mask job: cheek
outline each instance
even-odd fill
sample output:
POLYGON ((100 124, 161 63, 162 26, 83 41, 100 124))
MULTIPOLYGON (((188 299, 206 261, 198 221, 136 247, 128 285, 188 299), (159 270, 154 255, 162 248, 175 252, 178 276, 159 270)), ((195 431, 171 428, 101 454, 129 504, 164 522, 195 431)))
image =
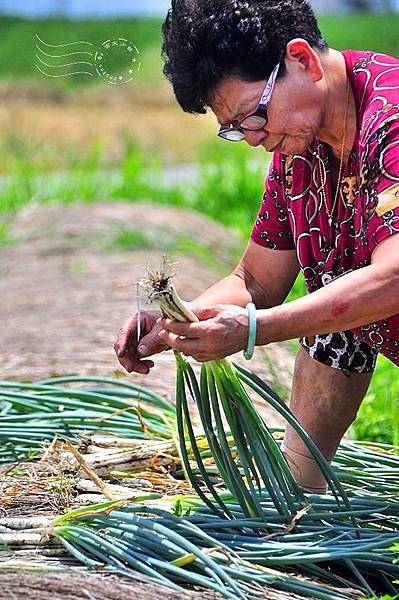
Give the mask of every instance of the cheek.
POLYGON ((285 113, 285 117, 287 132, 293 135, 305 135, 310 133, 314 134, 319 129, 321 122, 321 114, 319 109, 314 106, 302 107, 294 107, 289 108, 288 106, 285 113))
POLYGON ((256 131, 244 131, 244 138, 247 144, 251 146, 257 146, 262 142, 264 138, 266 133, 264 129, 256 131))

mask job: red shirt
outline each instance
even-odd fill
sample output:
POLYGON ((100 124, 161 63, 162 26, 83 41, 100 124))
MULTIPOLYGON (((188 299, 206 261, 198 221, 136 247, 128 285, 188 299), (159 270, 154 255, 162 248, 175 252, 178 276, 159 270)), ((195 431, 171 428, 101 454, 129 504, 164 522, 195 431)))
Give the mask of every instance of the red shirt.
MULTIPOLYGON (((357 131, 352 151, 342 173, 342 183, 333 218, 333 225, 329 224, 321 190, 322 177, 325 182, 326 201, 330 211, 334 201, 332 189, 327 145, 316 139, 304 154, 289 156, 275 153, 269 169, 263 200, 251 236, 253 241, 263 246, 278 250, 295 249, 308 291, 312 292, 339 276, 370 264, 371 255, 377 244, 392 234, 399 232, 399 59, 367 51, 343 51, 347 72, 355 101, 357 117, 357 131)), ((354 329, 354 333, 399 366, 399 313, 389 318, 354 329)), ((378 302, 378 298, 370 298, 370 302, 378 302)))

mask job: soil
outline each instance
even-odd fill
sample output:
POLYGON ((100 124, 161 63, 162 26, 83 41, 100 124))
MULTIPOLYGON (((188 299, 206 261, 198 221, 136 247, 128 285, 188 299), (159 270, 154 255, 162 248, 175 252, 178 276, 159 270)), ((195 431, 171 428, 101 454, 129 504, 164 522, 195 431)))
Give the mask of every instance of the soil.
MULTIPOLYGON (((66 206, 30 207, 20 212, 11 226, 11 234, 17 241, 11 246, 2 249, 0 269, 0 320, 2 327, 0 350, 0 378, 23 381, 33 381, 64 374, 92 374, 123 377, 157 390, 173 401, 175 369, 173 353, 169 351, 155 356, 155 366, 148 376, 126 373, 119 364, 113 350, 113 344, 120 327, 135 309, 135 286, 130 284, 143 276, 147 265, 159 266, 162 259, 162 251, 152 247, 173 249, 173 240, 189 239, 205 250, 206 262, 198 255, 179 252, 178 244, 171 254, 177 265, 175 283, 180 294, 186 301, 193 298, 229 271, 242 243, 226 228, 199 214, 174 207, 120 201, 66 206), (141 236, 131 249, 116 249, 113 240, 122 231, 135 232, 141 236)), ((273 344, 264 349, 258 348, 249 366, 268 382, 289 388, 293 361, 291 351, 283 344, 273 344)), ((269 418, 275 419, 263 404, 262 413, 269 418)), ((239 352, 233 359, 248 364, 239 352)))
MULTIPOLYGON (((67 206, 29 207, 17 216, 11 226, 11 234, 16 240, 14 244, 1 250, 0 279, 0 320, 2 324, 0 351, 0 379, 33 381, 64 374, 85 374, 124 377, 157 391, 173 402, 175 383, 175 361, 172 351, 155 356, 156 365, 149 375, 128 374, 120 367, 113 350, 113 343, 121 325, 135 309, 135 287, 129 284, 143 277, 145 265, 159 266, 162 256, 161 248, 168 248, 177 264, 175 284, 183 298, 190 300, 230 270, 241 244, 231 231, 196 213, 172 207, 119 201, 67 206), (121 231, 134 232, 131 248, 114 243, 121 231), (183 238, 193 241, 195 248, 203 248, 203 252, 189 253, 174 242, 183 238)), ((67 570, 74 561, 63 554, 53 566, 63 572, 40 572, 40 562, 46 550, 26 549, 26 559, 38 563, 39 573, 22 570, 0 571, 0 600, 22 600, 27 597, 37 600, 99 599, 104 600, 153 599, 162 595, 165 599, 198 598, 200 593, 204 600, 220 597, 209 591, 189 591, 181 593, 137 580, 127 582, 120 578, 93 573, 67 570)), ((290 349, 283 344, 274 344, 265 349, 257 348, 250 367, 271 384, 289 388, 293 361, 290 349)), ((19 497, 8 515, 26 513, 33 515, 58 509, 51 498, 36 486, 35 490, 19 497)), ((281 421, 266 404, 258 406, 269 425, 282 425, 281 421)), ((296 598, 295 595, 265 589, 265 599, 296 598)), ((232 359, 246 363, 239 353, 232 359)), ((50 549, 50 557, 45 560, 47 567, 55 550, 50 549)), ((1 561, 10 558, 4 550, 1 561)), ((23 551, 18 553, 19 560, 23 559, 23 551)))
MULTIPOLYGON (((83 573, 68 571, 61 573, 47 573, 35 574, 21 571, 13 578, 18 577, 18 586, 10 578, 10 573, 0 573, 0 600, 24 600, 28 598, 32 600, 157 600, 161 597, 165 600, 222 600, 222 596, 214 592, 205 590, 176 592, 162 586, 137 580, 126 582, 121 578, 113 576, 104 576, 87 572, 83 573)), ((266 600, 303 600, 303 597, 282 591, 265 589, 263 596, 266 600)))

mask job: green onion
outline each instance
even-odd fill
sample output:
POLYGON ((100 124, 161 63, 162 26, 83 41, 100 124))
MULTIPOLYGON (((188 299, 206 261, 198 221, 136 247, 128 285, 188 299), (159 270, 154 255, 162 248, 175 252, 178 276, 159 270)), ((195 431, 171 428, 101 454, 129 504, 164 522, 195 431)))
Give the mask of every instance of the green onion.
MULTIPOLYGON (((299 575, 287 574, 275 567, 266 567, 261 563, 267 561, 269 546, 274 553, 281 544, 274 542, 264 542, 262 534, 253 536, 259 543, 263 556, 256 562, 253 557, 255 553, 233 541, 236 534, 225 535, 226 540, 205 532, 189 518, 177 517, 165 511, 140 505, 132 505, 123 509, 117 509, 104 516, 102 507, 96 515, 94 506, 90 513, 72 516, 64 515, 60 526, 55 525, 54 534, 60 540, 73 546, 74 556, 86 564, 97 561, 124 574, 138 571, 153 577, 154 581, 165 584, 165 579, 174 584, 195 584, 215 590, 227 598, 252 598, 263 597, 262 590, 265 586, 324 600, 348 599, 353 597, 351 591, 337 588, 336 581, 334 587, 310 581, 299 575)), ((285 557, 280 559, 281 565, 300 551, 287 543, 285 557)), ((234 522, 221 520, 234 530, 234 522)), ((308 567, 309 559, 304 550, 305 558, 302 562, 308 567)), ((216 531, 220 520, 213 516, 216 531)), ((318 576, 325 575, 325 570, 319 567, 318 576)), ((358 585, 354 589, 363 589, 367 587, 358 585)))
MULTIPOLYGON (((176 386, 177 415, 181 454, 186 472, 192 485, 209 506, 213 506, 216 515, 220 515, 221 508, 230 517, 198 457, 187 405, 187 390, 197 404, 202 425, 213 457, 225 484, 234 496, 247 517, 263 515, 258 497, 262 486, 266 488, 277 510, 289 522, 308 502, 292 475, 286 460, 269 430, 256 410, 243 385, 250 387, 263 399, 274 407, 298 433, 313 455, 333 493, 338 505, 350 511, 351 507, 345 491, 326 460, 286 406, 262 381, 245 369, 231 364, 226 359, 208 362, 202 365, 199 385, 188 361, 176 352, 177 375, 176 386), (188 431, 195 459, 207 487, 214 499, 204 497, 190 464, 184 430, 188 431), (233 456, 227 440, 228 433, 232 435, 237 453, 237 460, 233 456), (224 421, 228 424, 229 432, 225 432, 224 421)), ((148 288, 150 300, 158 300, 162 312, 165 316, 182 321, 196 321, 196 317, 179 297, 171 281, 166 259, 159 271, 149 271, 144 284, 148 288)))
POLYGON ((149 432, 154 439, 171 439, 170 427, 166 425, 165 418, 175 420, 175 408, 158 395, 133 384, 112 378, 70 376, 48 380, 35 384, 27 384, 0 380, 0 464, 23 459, 41 451, 45 442, 51 441, 56 434, 60 439, 76 440, 79 435, 99 432, 141 439, 147 439, 149 432), (79 389, 67 387, 63 384, 87 384, 79 389), (94 389, 89 386, 94 383, 98 386, 94 389))

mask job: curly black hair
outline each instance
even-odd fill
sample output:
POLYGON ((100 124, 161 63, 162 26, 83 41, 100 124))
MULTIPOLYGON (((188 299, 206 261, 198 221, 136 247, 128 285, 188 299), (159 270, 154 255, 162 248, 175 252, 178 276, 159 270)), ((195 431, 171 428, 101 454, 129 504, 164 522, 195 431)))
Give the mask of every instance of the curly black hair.
MULTIPOLYGON (((206 114, 206 107, 210 104, 214 90, 220 81, 227 76, 237 77, 248 82, 266 79, 276 64, 282 60, 286 44, 293 38, 303 38, 315 49, 322 51, 328 47, 319 30, 315 16, 309 3, 305 0, 173 0, 162 27, 163 40, 162 55, 165 62, 163 72, 172 85, 176 99, 185 112, 206 114)), ((284 66, 281 62, 279 77, 284 74, 284 66)))

